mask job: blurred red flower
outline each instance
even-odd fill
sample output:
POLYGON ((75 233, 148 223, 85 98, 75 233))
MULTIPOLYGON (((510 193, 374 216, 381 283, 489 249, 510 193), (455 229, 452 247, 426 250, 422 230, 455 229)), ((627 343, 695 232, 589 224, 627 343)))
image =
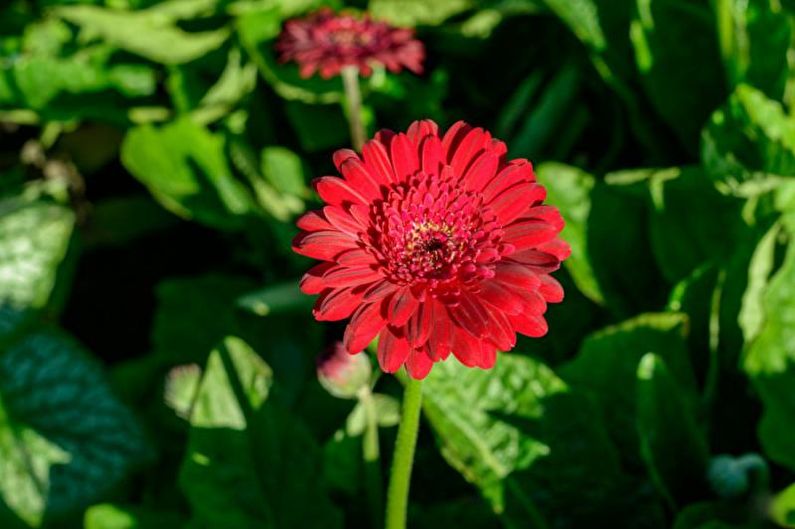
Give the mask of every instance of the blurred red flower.
POLYGON ((382 370, 393 373, 405 364, 411 377, 424 379, 434 362, 446 359, 451 352, 465 365, 489 368, 494 365, 497 350, 508 351, 515 345, 516 332, 536 338, 548 332, 544 315, 548 303, 563 300, 562 286, 550 275, 570 253, 568 245, 557 237, 564 223, 557 209, 544 203, 546 190, 537 183, 531 164, 525 159, 507 160, 505 143, 492 138, 489 132, 458 122, 441 136, 434 121, 413 122, 406 134, 383 131, 364 145, 362 157, 347 148, 336 152, 333 159, 343 178, 328 175, 315 180, 314 187, 327 206, 302 216, 297 223, 302 232, 296 237, 293 247, 298 254, 325 261, 309 270, 302 280, 300 289, 307 294, 320 294, 313 313, 318 320, 333 321, 352 317, 345 333, 344 344, 350 354, 361 352, 374 337, 379 336, 378 359, 382 370))
POLYGON ((386 23, 373 20, 366 16, 360 18, 350 14, 335 14, 330 8, 324 8, 304 18, 288 20, 276 44, 282 62, 294 61, 298 63, 300 75, 307 78, 317 72, 325 79, 339 74, 342 68, 349 66, 357 66, 361 76, 370 76, 374 62, 380 64, 393 72, 400 72, 404 67, 416 73, 421 73, 425 53, 423 44, 414 38, 414 30, 393 27, 386 23))

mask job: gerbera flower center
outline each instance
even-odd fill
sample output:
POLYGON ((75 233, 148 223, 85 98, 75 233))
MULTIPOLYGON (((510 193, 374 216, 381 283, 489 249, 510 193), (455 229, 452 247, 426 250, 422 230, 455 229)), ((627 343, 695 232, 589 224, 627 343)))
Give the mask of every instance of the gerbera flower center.
POLYGON ((475 283, 484 278, 493 276, 494 263, 499 257, 498 247, 502 233, 491 211, 482 205, 482 199, 475 194, 462 190, 437 176, 420 175, 411 185, 395 187, 387 200, 376 206, 377 213, 374 225, 378 232, 371 244, 386 274, 395 282, 410 285, 423 285, 429 288, 432 295, 450 288, 475 283))

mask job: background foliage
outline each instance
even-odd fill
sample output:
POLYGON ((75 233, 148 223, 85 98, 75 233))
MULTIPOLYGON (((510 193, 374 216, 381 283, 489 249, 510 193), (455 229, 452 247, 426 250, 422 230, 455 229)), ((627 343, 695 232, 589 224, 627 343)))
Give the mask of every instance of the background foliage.
MULTIPOLYGON (((348 144, 340 80, 299 79, 295 67, 278 64, 272 46, 284 20, 320 5, 316 0, 9 0, 0 9, 0 518, 1 527, 80 527, 87 529, 369 527, 361 457, 362 408, 326 394, 315 378, 314 357, 341 333, 341 326, 315 324, 295 283, 309 263, 289 251, 294 219, 314 202, 309 178, 333 172, 329 153, 348 144)), ((429 380, 409 518, 413 527, 605 528, 744 529, 770 526, 795 527, 795 272, 795 130, 794 3, 788 0, 361 0, 348 4, 401 25, 415 26, 429 53, 425 75, 375 73, 364 85, 368 127, 405 128, 414 118, 431 117, 445 126, 460 118, 485 126, 507 141, 512 155, 532 158, 552 203, 562 208, 574 254, 559 274, 568 298, 549 311, 551 333, 542 340, 524 340, 491 371, 468 370, 451 361, 436 367, 429 380)), ((376 385, 383 453, 393 445, 400 384, 383 376, 376 385)))

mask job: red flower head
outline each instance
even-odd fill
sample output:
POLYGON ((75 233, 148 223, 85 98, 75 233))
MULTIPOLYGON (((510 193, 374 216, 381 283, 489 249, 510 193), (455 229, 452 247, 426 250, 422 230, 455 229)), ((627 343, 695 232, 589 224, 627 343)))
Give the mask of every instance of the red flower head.
POLYGON ((465 365, 489 368, 494 365, 497 350, 510 350, 515 344, 516 332, 536 338, 548 332, 544 314, 548 303, 563 300, 563 289, 550 275, 570 253, 568 245, 557 237, 564 224, 557 208, 543 204, 546 190, 537 183, 531 164, 525 159, 506 160, 506 144, 492 138, 488 132, 458 121, 442 137, 435 122, 426 120, 413 123, 406 134, 383 131, 364 145, 362 157, 347 148, 336 152, 333 159, 343 178, 328 175, 315 180, 315 189, 328 206, 301 216, 297 224, 302 231, 293 242, 296 253, 325 261, 311 269, 301 281, 302 292, 320 295, 313 313, 318 320, 333 321, 351 317, 343 342, 349 353, 360 353, 374 337, 379 336, 378 359, 383 371, 394 372, 405 364, 411 377, 425 378, 434 362, 446 359, 451 352, 465 365))
POLYGON ((288 20, 285 24, 276 46, 282 62, 293 61, 299 63, 300 75, 306 78, 318 71, 323 78, 329 78, 339 74, 342 68, 349 66, 357 66, 361 75, 368 76, 372 73, 372 64, 377 62, 393 72, 400 72, 404 67, 416 73, 421 73, 425 53, 423 44, 414 38, 413 30, 393 27, 383 22, 375 21, 366 16, 361 18, 348 14, 335 14, 330 8, 324 8, 304 18, 288 20))

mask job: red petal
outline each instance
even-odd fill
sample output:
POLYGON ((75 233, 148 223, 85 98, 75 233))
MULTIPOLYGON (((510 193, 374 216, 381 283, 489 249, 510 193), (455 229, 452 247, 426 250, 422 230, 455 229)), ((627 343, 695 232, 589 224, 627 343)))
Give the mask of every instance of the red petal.
POLYGON ((477 366, 483 369, 490 369, 495 365, 497 349, 494 345, 487 342, 483 342, 481 349, 481 353, 480 360, 477 366))
POLYGON ((567 243, 559 239, 556 239, 540 245, 536 248, 539 250, 553 255, 562 261, 569 257, 571 253, 571 248, 567 243))
POLYGON ((546 193, 544 188, 534 183, 525 182, 513 186, 498 194, 496 198, 490 202, 487 202, 503 225, 507 225, 519 217, 525 217, 529 215, 530 209, 535 203, 544 199, 546 193))
POLYGON ((543 220, 555 226, 560 231, 565 227, 565 223, 558 209, 552 206, 544 205, 540 206, 536 206, 531 208, 527 215, 528 218, 543 220))
POLYGON ((419 169, 418 149, 408 138, 405 134, 400 133, 393 138, 390 146, 392 162, 398 181, 407 182, 419 169))
POLYGON ((455 148, 455 152, 450 162, 450 164, 456 174, 463 175, 472 162, 479 153, 486 149, 491 140, 490 134, 481 128, 476 128, 469 131, 466 135, 455 148))
POLYGON ((300 216, 296 223, 298 228, 309 232, 325 230, 333 230, 332 226, 320 211, 310 211, 300 216))
POLYGON ((320 296, 313 311, 316 320, 321 321, 335 321, 344 319, 350 316, 352 312, 358 308, 361 303, 363 293, 361 289, 344 288, 340 289, 333 289, 320 296))
POLYGON ((375 261, 371 254, 368 251, 361 248, 354 248, 356 249, 349 250, 339 255, 335 260, 340 265, 351 267, 361 267, 369 265, 374 265, 375 261))
POLYGON ((501 262, 495 267, 496 279, 504 286, 511 289, 517 289, 525 291, 536 291, 540 284, 540 279, 528 267, 516 263, 506 262, 501 262))
POLYGON ((343 343, 347 350, 352 354, 360 352, 366 347, 385 326, 387 322, 381 317, 379 303, 361 305, 353 314, 350 322, 345 331, 343 343))
POLYGON ((293 250, 297 253, 309 257, 322 260, 332 260, 339 254, 344 251, 352 249, 356 247, 356 241, 343 233, 338 231, 316 231, 318 232, 304 233, 300 234, 293 240, 293 250))
POLYGON ((472 128, 472 127, 463 121, 458 121, 449 128, 443 137, 442 142, 446 163, 450 163, 455 150, 460 142, 472 128))
POLYGON ((517 262, 528 266, 534 271, 540 273, 550 273, 560 268, 560 260, 552 254, 533 249, 528 249, 510 255, 509 260, 517 262))
POLYGON ((484 281, 482 288, 478 295, 479 298, 493 306, 509 314, 516 314, 522 310, 523 304, 522 298, 510 288, 508 288, 497 281, 484 281))
POLYGON ((505 233, 503 239, 503 241, 512 245, 519 251, 531 248, 537 248, 541 245, 553 239, 557 236, 558 232, 557 228, 544 221, 536 220, 527 220, 514 223, 504 228, 505 233))
POLYGON ((336 206, 327 206, 323 208, 323 210, 325 216, 334 228, 351 235, 357 237, 359 233, 365 231, 363 227, 346 211, 342 207, 336 206))
POLYGON ((311 295, 318 294, 328 287, 327 286, 322 277, 327 271, 335 266, 335 264, 331 262, 325 262, 314 266, 300 279, 299 287, 302 293, 311 295))
POLYGON ((481 351, 482 346, 481 341, 462 329, 457 328, 454 336, 452 349, 455 356, 463 365, 470 367, 475 367, 480 363, 481 351))
POLYGON ((364 302, 373 302, 378 301, 398 290, 399 286, 387 280, 382 280, 371 287, 364 293, 364 302))
POLYGON ((516 316, 509 316, 509 319, 516 332, 520 333, 527 336, 536 338, 544 336, 548 332, 548 327, 545 319, 541 316, 518 315, 516 316))
POLYGON ((390 162, 388 152, 382 143, 377 140, 369 140, 363 147, 362 151, 364 162, 370 173, 376 180, 380 184, 385 185, 395 181, 394 171, 390 162))
POLYGON ((454 322, 460 327, 466 330, 476 337, 480 337, 487 333, 487 326, 489 318, 489 314, 481 303, 468 294, 465 294, 460 297, 460 303, 447 309, 454 322))
POLYGON ((423 141, 421 150, 422 152, 422 168, 425 173, 429 175, 437 175, 439 174, 444 163, 444 158, 441 140, 436 136, 429 136, 423 141))
POLYGON ((407 136, 415 145, 419 145, 421 143, 422 139, 428 136, 436 136, 438 139, 438 126, 434 121, 427 119, 415 121, 408 127, 407 136))
POLYGON ((541 286, 539 287, 539 291, 546 301, 554 303, 561 302, 564 298, 564 290, 558 281, 548 275, 541 275, 539 277, 541 281, 541 286))
POLYGON ((377 353, 379 364, 384 372, 393 373, 397 371, 406 361, 409 355, 409 349, 408 342, 405 337, 398 337, 388 325, 380 332, 378 349, 377 353))
POLYGON ((419 301, 412 295, 409 288, 403 288, 392 295, 388 310, 388 320, 390 324, 395 327, 401 327, 406 324, 417 309, 419 305, 419 301))
POLYGON ((454 335, 454 325, 444 305, 437 301, 431 300, 426 303, 431 304, 432 319, 433 323, 428 340, 427 349, 429 356, 434 360, 443 360, 450 354, 454 335))
POLYGON ((412 347, 416 349, 422 346, 427 342, 432 330, 433 320, 433 312, 432 305, 428 302, 421 303, 408 322, 407 329, 407 337, 412 347))
POLYGON ((427 376, 433 365, 433 361, 429 357, 424 350, 419 350, 415 349, 411 351, 406 362, 406 366, 409 376, 417 380, 423 379, 427 376))
POLYGON ((381 197, 381 191, 378 179, 371 174, 363 163, 357 158, 347 158, 339 167, 341 173, 352 188, 356 190, 370 201, 375 199, 381 197))
POLYGON ((495 177, 499 161, 498 157, 493 152, 487 151, 479 155, 468 170, 464 176, 464 184, 469 189, 478 192, 482 190, 485 185, 495 177))
POLYGON ((497 195, 519 183, 526 183, 534 181, 532 165, 524 159, 513 160, 492 179, 483 189, 484 201, 487 203, 493 200, 497 195))
POLYGON ((313 186, 323 201, 330 205, 342 206, 352 204, 362 204, 368 202, 362 196, 348 185, 343 178, 332 176, 317 177, 313 182, 313 186))
POLYGON ((368 284, 381 279, 381 276, 370 268, 366 267, 356 267, 336 266, 326 272, 323 278, 327 287, 351 287, 359 285, 368 284))

